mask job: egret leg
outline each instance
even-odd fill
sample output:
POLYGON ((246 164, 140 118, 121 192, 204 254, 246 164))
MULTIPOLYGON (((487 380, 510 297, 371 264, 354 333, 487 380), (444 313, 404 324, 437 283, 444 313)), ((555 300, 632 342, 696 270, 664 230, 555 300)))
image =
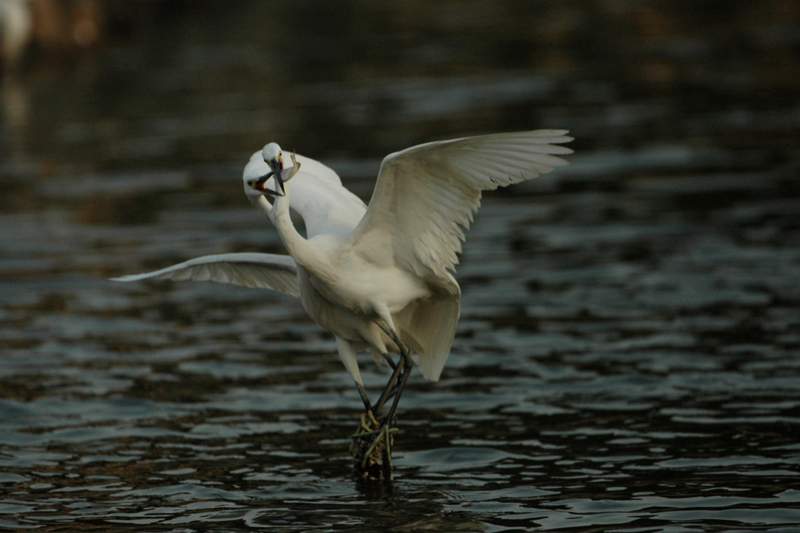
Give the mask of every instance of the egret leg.
POLYGON ((339 337, 336 337, 337 349, 339 356, 346 369, 350 372, 357 387, 358 392, 366 410, 367 415, 374 417, 375 413, 372 408, 372 406, 362 380, 356 357, 356 352, 351 343, 339 337))
POLYGON ((383 320, 378 320, 376 323, 381 330, 395 343, 399 350, 401 357, 399 362, 395 364, 386 356, 385 356, 394 370, 374 407, 375 413, 380 413, 384 405, 396 390, 404 367, 407 367, 409 373, 412 366, 408 350, 399 338, 390 324, 383 320))
POLYGON ((389 399, 402 370, 402 358, 401 362, 393 366, 393 371, 386 385, 373 408, 373 412, 380 414, 384 405, 389 399))
POLYGON ((384 391, 385 395, 384 403, 389 398, 394 396, 390 410, 386 417, 384 417, 382 425, 391 425, 398 406, 400 397, 410 376, 413 366, 408 349, 404 345, 396 335, 389 327, 384 329, 400 349, 400 360, 397 365, 395 371, 400 370, 399 375, 395 376, 396 372, 392 374, 396 379, 390 381, 384 391))
POLYGON ((390 469, 391 437, 385 430, 380 419, 376 417, 365 388, 362 384, 356 383, 359 394, 365 407, 365 412, 360 416, 358 428, 352 436, 350 449, 356 460, 362 477, 370 478, 391 477, 390 469))
MULTIPOLYGON (((362 420, 361 430, 354 438, 353 452, 357 460, 357 467, 362 477, 377 479, 382 478, 391 480, 392 472, 392 464, 391 459, 394 436, 397 429, 392 427, 401 394, 407 382, 413 366, 408 350, 400 340, 391 325, 383 320, 378 320, 377 324, 399 349, 401 357, 397 364, 392 364, 393 372, 373 409, 374 412, 380 414, 387 402, 392 400, 390 409, 386 416, 382 416, 377 420, 362 420)), ((392 363, 388 356, 384 356, 392 363)))
POLYGON ((365 388, 362 384, 356 383, 357 388, 361 399, 365 407, 367 415, 375 418, 375 412, 372 407, 372 405, 365 388))
POLYGON ((396 428, 392 427, 399 401, 413 368, 410 358, 404 350, 393 376, 397 378, 394 384, 391 379, 385 390, 384 402, 393 395, 392 403, 388 413, 378 421, 373 420, 374 426, 368 426, 362 420, 362 427, 366 429, 374 427, 373 431, 361 432, 364 437, 371 435, 371 439, 366 447, 362 447, 360 453, 356 454, 362 474, 367 477, 378 477, 382 476, 386 479, 392 479, 392 450, 396 428))
POLYGON ((394 391, 394 397, 389 411, 383 420, 383 424, 390 426, 394 418, 400 398, 412 371, 412 366, 409 356, 404 352, 401 360, 398 366, 403 368, 401 376, 400 376, 396 387, 394 391))
POLYGON ((388 354, 383 354, 383 357, 386 362, 392 370, 396 370, 395 369, 397 365, 391 358, 388 354))

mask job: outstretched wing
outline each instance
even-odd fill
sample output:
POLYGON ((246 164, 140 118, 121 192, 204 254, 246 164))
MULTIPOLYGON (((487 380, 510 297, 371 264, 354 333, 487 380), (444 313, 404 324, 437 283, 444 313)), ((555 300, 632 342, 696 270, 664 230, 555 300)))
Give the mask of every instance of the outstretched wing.
POLYGON ((383 160, 367 212, 353 232, 354 251, 380 265, 397 265, 447 290, 456 291, 452 276, 468 228, 480 203, 481 191, 494 189, 537 177, 567 163, 558 156, 573 153, 570 149, 559 144, 571 142, 566 130, 536 130, 462 138, 421 144, 389 155, 383 160))
POLYGON ((238 285, 246 287, 270 289, 299 298, 299 290, 296 264, 291 257, 283 255, 256 253, 231 253, 198 257, 157 271, 111 278, 113 281, 130 282, 148 279, 157 279, 181 281, 210 281, 238 285))
MULTIPOLYGON (((296 160, 300 165, 300 170, 291 178, 292 208, 302 216, 306 229, 306 236, 310 238, 322 234, 349 234, 361 219, 366 209, 365 203, 343 186, 339 177, 332 169, 317 161, 294 153, 296 160)), ((270 169, 263 159, 261 151, 257 151, 251 157, 245 169, 245 175, 260 176, 269 173, 270 169)), ((291 175, 292 163, 290 152, 284 152, 285 172, 291 175)), ((277 190, 274 179, 270 178, 265 185, 273 190, 277 190)))
POLYGON ((435 290, 430 298, 413 302, 393 317, 403 340, 414 352, 423 375, 430 380, 438 380, 450 352, 460 312, 460 289, 452 275, 468 228, 479 205, 482 192, 537 177, 567 162, 556 156, 572 153, 570 149, 559 145, 572 140, 565 130, 540 130, 463 138, 422 144, 387 156, 383 161, 367 212, 353 232, 353 252, 379 266, 397 266, 424 278, 435 290))

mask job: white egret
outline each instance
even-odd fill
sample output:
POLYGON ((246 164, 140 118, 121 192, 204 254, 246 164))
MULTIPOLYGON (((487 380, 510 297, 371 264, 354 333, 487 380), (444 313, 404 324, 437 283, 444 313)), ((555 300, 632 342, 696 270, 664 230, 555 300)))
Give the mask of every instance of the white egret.
POLYGON ((537 130, 460 138, 417 145, 384 157, 368 207, 344 187, 335 172, 317 161, 284 151, 274 142, 253 154, 243 173, 244 189, 248 198, 263 210, 275 226, 289 255, 242 253, 205 256, 150 273, 122 277, 118 281, 134 281, 151 278, 221 282, 274 290, 298 297, 312 320, 335 336, 340 359, 356 383, 366 409, 365 433, 369 438, 360 453, 364 461, 389 462, 375 455, 376 446, 387 448, 392 443, 388 434, 400 397, 413 366, 418 366, 425 379, 438 381, 451 349, 460 313, 460 288, 453 275, 467 230, 480 203, 482 192, 534 178, 567 163, 559 157, 573 152, 561 144, 571 142, 566 130, 537 130), (392 375, 376 404, 370 404, 355 355, 364 350, 393 367, 392 375), (289 214, 292 208, 304 219, 306 236, 297 230, 289 214), (388 355, 400 354, 396 364, 388 355))

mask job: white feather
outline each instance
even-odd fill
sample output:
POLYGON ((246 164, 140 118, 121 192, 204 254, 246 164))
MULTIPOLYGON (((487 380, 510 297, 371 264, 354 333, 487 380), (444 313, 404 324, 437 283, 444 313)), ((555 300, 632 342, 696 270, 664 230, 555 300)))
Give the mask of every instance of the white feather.
POLYGON ((231 253, 225 254, 202 256, 155 271, 112 278, 113 281, 130 282, 153 279, 180 281, 208 281, 231 284, 252 288, 271 289, 297 298, 300 294, 297 277, 297 268, 293 259, 284 255, 253 253, 231 253))
POLYGON ((434 142, 418 145, 389 155, 383 160, 367 213, 353 233, 354 248, 382 263, 394 263, 426 279, 448 285, 456 265, 465 235, 480 204, 481 192, 534 178, 568 162, 556 156, 573 153, 570 149, 558 144, 572 141, 565 130, 535 130, 526 132, 504 133, 434 142))
MULTIPOLYGON (((290 180, 292 191, 292 209, 302 217, 306 230, 306 234, 309 238, 324 234, 349 234, 361 219, 367 206, 356 196, 343 186, 339 177, 332 169, 315 160, 295 153, 296 160, 300 165, 300 169, 290 180)), ((271 171, 263 158, 262 151, 257 151, 251 157, 245 169, 244 176, 245 181, 263 176, 271 171)), ((290 153, 284 151, 285 174, 291 175, 293 167, 290 153)), ((257 193, 259 203, 267 213, 268 217, 272 220, 271 206, 267 200, 257 193)), ((276 190, 275 178, 269 178, 265 184, 269 189, 276 190)))
MULTIPOLYGON (((276 290, 299 297, 306 311, 318 324, 336 336, 340 358, 355 381, 362 384, 354 347, 367 348, 378 354, 399 350, 401 344, 409 348, 425 378, 438 381, 451 349, 460 313, 460 287, 453 276, 467 231, 480 204, 482 192, 534 178, 567 163, 560 156, 573 152, 560 144, 572 141, 565 130, 539 130, 461 138, 418 145, 385 157, 368 207, 347 189, 333 170, 311 158, 295 155, 301 169, 293 174, 292 155, 272 142, 251 156, 243 175, 246 194, 269 215, 290 255, 234 254, 201 257, 151 273, 121 277, 119 282, 146 279, 207 280, 276 290), (264 157, 284 162, 286 194, 270 203, 251 183, 271 171, 264 157), (308 236, 302 236, 291 221, 290 208, 302 215, 308 236)), ((265 184, 275 191, 274 177, 265 184)))
POLYGON ((425 282, 431 289, 432 296, 413 302, 395 316, 403 342, 415 347, 421 371, 427 379, 438 380, 451 349, 460 312, 460 288, 452 275, 458 262, 465 235, 480 204, 482 192, 537 177, 568 162, 557 156, 572 153, 570 149, 559 145, 573 140, 564 130, 536 130, 524 132, 505 133, 426 143, 387 156, 383 161, 367 213, 352 233, 352 252, 380 268, 396 268, 412 274, 425 282))

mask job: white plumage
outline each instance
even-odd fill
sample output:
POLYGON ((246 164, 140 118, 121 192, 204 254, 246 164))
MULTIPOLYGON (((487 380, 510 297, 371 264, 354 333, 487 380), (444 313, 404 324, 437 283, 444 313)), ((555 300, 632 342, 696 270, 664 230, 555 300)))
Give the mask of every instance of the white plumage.
POLYGON ((276 254, 248 253, 231 253, 202 256, 149 273, 129 275, 113 278, 114 281, 127 282, 139 281, 147 279, 158 279, 178 281, 210 281, 252 288, 271 289, 298 298, 300 294, 295 261, 290 257, 276 254))
MULTIPOLYGON (((299 213, 305 225, 307 238, 326 233, 349 234, 361 219, 367 208, 363 201, 343 186, 339 177, 334 171, 322 163, 295 153, 294 158, 301 167, 292 180, 292 209, 299 213)), ((247 185, 248 181, 265 175, 271 171, 263 156, 263 150, 254 153, 245 167, 243 177, 245 193, 251 200, 259 203, 272 221, 272 211, 271 206, 262 193, 247 185)), ((269 178, 266 182, 267 187, 275 189, 274 178, 269 178)), ((294 167, 287 160, 286 172, 293 171, 294 167)))
POLYGON ((307 312, 318 324, 335 335, 340 359, 357 384, 363 385, 356 357, 358 351, 368 349, 379 362, 387 352, 409 352, 427 380, 438 380, 450 352, 460 312, 460 288, 453 275, 466 233, 480 204, 481 192, 535 178, 567 162, 559 157, 572 152, 561 144, 572 141, 565 130, 538 130, 463 138, 422 144, 391 154, 383 160, 369 207, 345 188, 334 171, 313 159, 283 151, 273 142, 251 156, 242 176, 246 195, 271 219, 290 255, 256 254, 228 254, 201 257, 151 273, 115 278, 121 282, 153 278, 220 282, 276 290, 299 298, 307 312), (290 207, 303 217, 307 235, 300 234, 291 220, 290 207))

